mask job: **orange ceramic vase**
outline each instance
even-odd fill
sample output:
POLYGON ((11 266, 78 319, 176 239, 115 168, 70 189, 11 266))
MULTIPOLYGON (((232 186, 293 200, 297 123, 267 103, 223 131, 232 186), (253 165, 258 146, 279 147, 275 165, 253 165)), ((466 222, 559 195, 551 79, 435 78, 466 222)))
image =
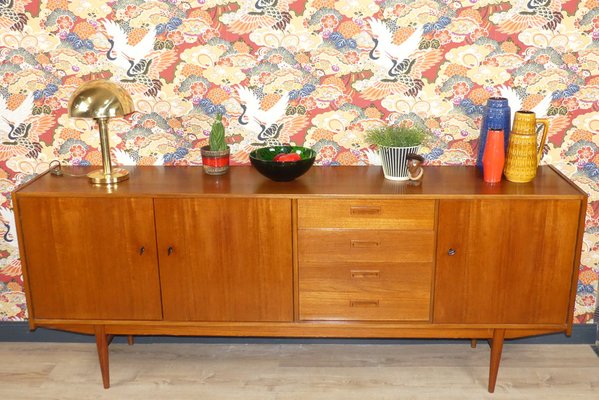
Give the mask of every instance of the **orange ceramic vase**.
POLYGON ((512 131, 510 134, 507 155, 504 172, 506 179, 512 182, 523 183, 532 181, 535 177, 547 136, 549 124, 547 119, 537 119, 533 111, 516 111, 512 131), (539 144, 537 142, 537 133, 536 128, 539 123, 544 125, 542 137, 539 144))
POLYGON ((497 183, 501 181, 505 159, 504 144, 504 131, 502 130, 489 129, 488 131, 486 143, 482 161, 484 181, 488 183, 497 183))

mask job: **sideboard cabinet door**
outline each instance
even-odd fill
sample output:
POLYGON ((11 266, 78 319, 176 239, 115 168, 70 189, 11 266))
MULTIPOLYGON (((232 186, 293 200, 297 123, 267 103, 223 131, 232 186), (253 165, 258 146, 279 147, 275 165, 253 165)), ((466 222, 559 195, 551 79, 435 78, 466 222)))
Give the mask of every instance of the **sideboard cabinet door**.
POLYGON ((293 317, 291 199, 243 198, 226 198, 178 199, 161 198, 155 200, 155 206, 164 315, 165 320, 176 321, 291 321, 293 317))
POLYGON ((448 200, 440 200, 439 211, 437 260, 434 310, 434 323, 565 324, 567 317, 572 278, 577 269, 574 265, 580 206, 580 200, 505 200, 501 199, 479 200, 448 200))
POLYGON ((21 198, 19 206, 29 282, 35 318, 86 319, 144 319, 157 320, 162 318, 152 199, 78 198, 21 198))

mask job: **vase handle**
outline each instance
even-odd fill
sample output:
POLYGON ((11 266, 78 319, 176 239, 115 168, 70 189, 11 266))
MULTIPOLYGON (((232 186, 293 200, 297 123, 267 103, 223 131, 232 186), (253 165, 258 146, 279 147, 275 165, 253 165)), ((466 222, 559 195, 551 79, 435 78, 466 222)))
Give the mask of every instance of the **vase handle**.
POLYGON ((541 139, 537 152, 537 166, 539 164, 543 154, 543 149, 546 142, 548 133, 549 125, 549 120, 545 118, 541 118, 543 119, 536 119, 536 124, 542 124, 544 125, 541 139))

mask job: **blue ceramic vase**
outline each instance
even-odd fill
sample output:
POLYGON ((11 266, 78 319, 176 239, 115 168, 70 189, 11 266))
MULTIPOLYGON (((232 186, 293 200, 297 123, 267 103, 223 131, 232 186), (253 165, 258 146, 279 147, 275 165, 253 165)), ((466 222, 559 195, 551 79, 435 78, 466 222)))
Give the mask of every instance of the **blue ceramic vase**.
POLYGON ((487 104, 484 110, 479 139, 476 164, 478 168, 483 168, 482 160, 486 144, 488 131, 491 129, 498 130, 503 130, 504 134, 504 151, 507 151, 507 147, 509 140, 509 133, 511 130, 511 111, 507 99, 502 97, 493 97, 488 99, 487 104))

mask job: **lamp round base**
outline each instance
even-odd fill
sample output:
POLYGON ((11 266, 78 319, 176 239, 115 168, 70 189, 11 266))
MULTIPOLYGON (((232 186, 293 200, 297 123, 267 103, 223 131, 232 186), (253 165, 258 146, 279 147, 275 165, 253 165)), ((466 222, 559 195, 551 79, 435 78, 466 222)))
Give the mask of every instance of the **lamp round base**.
POLYGON ((126 169, 119 168, 112 169, 112 174, 108 175, 104 174, 104 170, 96 170, 89 173, 87 175, 90 183, 97 184, 115 184, 123 181, 129 179, 129 173, 126 169))

